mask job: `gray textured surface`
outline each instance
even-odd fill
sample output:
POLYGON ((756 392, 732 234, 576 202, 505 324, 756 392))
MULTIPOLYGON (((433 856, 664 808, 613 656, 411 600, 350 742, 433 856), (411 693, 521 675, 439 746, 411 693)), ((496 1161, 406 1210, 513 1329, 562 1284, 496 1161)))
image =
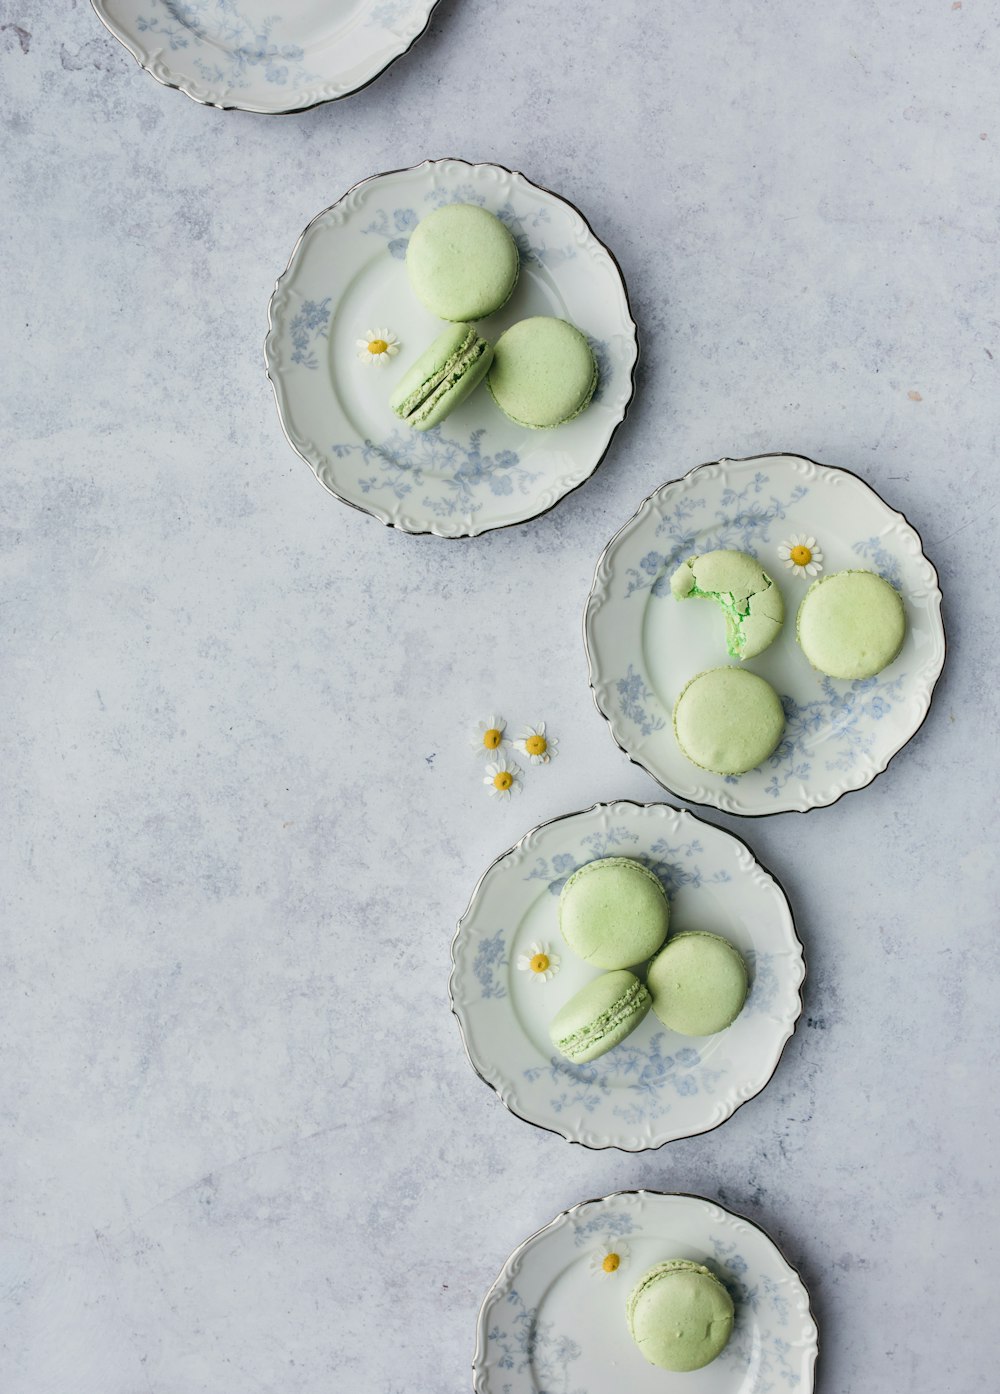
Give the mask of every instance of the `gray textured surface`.
POLYGON ((364 94, 309 114, 271 119, 205 110, 143 76, 81 1, 0 0, 3 118, 3 539, 3 968, 0 977, 0 1386, 6 1394, 452 1393, 467 1388, 477 1304, 510 1248, 567 1203, 637 1183, 715 1195, 767 1226, 804 1274, 822 1327, 819 1388, 829 1394, 991 1391, 997 1114, 986 1071, 996 1064, 996 691, 992 660, 998 396, 997 22, 989 4, 683 0, 668 6, 445 0, 421 44, 364 94), (858 470, 916 523, 942 576, 952 654, 927 726, 882 779, 827 811, 736 825, 788 885, 810 960, 806 1016, 771 1086, 719 1132, 643 1157, 586 1153, 512 1119, 469 1070, 445 997, 452 926, 484 864, 537 820, 609 796, 656 797, 656 787, 616 751, 588 695, 579 619, 598 549, 652 487, 704 459, 786 448, 858 470), (539 523, 459 545, 395 535, 326 496, 283 441, 260 359, 268 293, 304 223, 357 178, 433 154, 499 159, 575 200, 623 263, 645 351, 633 413, 595 479, 539 523), (495 705, 514 721, 545 718, 562 740, 557 760, 507 809, 486 800, 470 758, 465 727, 495 705))

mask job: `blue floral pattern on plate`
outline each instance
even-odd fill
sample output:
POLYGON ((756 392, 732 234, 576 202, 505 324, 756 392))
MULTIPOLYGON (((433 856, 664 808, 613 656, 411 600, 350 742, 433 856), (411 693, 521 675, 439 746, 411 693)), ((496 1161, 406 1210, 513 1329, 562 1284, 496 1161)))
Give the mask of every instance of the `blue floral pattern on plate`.
POLYGON ((477 1394, 598 1394, 612 1388, 628 1389, 631 1394, 655 1394, 663 1387, 664 1373, 647 1363, 631 1341, 624 1315, 625 1299, 637 1277, 665 1255, 687 1256, 708 1266, 727 1287, 734 1299, 735 1319, 732 1338, 720 1357, 699 1375, 699 1386, 709 1394, 812 1394, 819 1336, 801 1280, 763 1230, 701 1197, 641 1191, 617 1193, 566 1211, 515 1249, 485 1298, 479 1316, 472 1382, 477 1394), (619 1238, 629 1246, 626 1266, 610 1277, 590 1270, 589 1255, 619 1238))
POLYGON ((453 947, 452 1000, 472 1063, 513 1112, 583 1144, 636 1150, 716 1126, 766 1083, 801 1010, 799 990, 805 967, 784 893, 737 839, 667 805, 604 804, 536 828, 487 871, 460 923, 453 947), (558 926, 558 897, 568 877, 582 865, 604 856, 628 856, 658 875, 672 903, 672 931, 708 923, 738 944, 747 963, 751 986, 745 1007, 734 1025, 714 1038, 690 1039, 669 1031, 651 1014, 624 1043, 592 1063, 574 1065, 551 1048, 547 1025, 564 1001, 596 974, 563 945, 558 926), (563 962, 551 983, 536 985, 516 964, 535 939, 556 946, 563 962))
POLYGON ((262 112, 289 112, 347 95, 368 82, 406 50, 423 29, 436 0, 369 0, 358 10, 315 14, 295 0, 274 8, 264 0, 92 0, 104 24, 157 80, 180 89, 199 102, 262 112))
POLYGON ((822 806, 871 781, 921 725, 945 657, 936 573, 922 552, 919 535, 856 476, 794 455, 718 461, 657 490, 611 542, 600 560, 587 608, 586 639, 594 697, 621 747, 665 786, 688 799, 736 813, 761 814, 822 806), (781 696, 787 721, 782 741, 763 766, 740 777, 714 775, 689 763, 677 747, 672 724, 673 704, 686 682, 698 672, 727 663, 720 619, 707 601, 675 602, 670 591, 671 574, 686 557, 718 548, 746 551, 758 558, 782 590, 786 604, 786 624, 774 644, 746 666, 771 682, 781 696), (812 671, 795 642, 795 613, 809 582, 789 573, 778 556, 779 543, 797 533, 815 534, 824 553, 824 573, 858 567, 875 570, 900 591, 907 609, 908 633, 901 655, 883 673, 862 682, 843 683, 812 671))
POLYGON ((272 298, 265 356, 286 435, 328 489, 347 502, 402 530, 449 536, 472 536, 539 515, 588 478, 600 461, 630 401, 637 342, 623 284, 612 259, 571 205, 500 166, 429 160, 417 167, 364 181, 307 227, 272 298), (561 313, 587 333, 599 366, 599 384, 589 409, 573 421, 550 431, 531 431, 507 419, 482 388, 440 426, 423 434, 402 425, 387 406, 395 374, 357 363, 356 340, 368 323, 386 324, 401 342, 395 370, 401 374, 434 334, 435 324, 409 288, 404 262, 410 234, 426 212, 452 202, 472 202, 490 209, 509 227, 520 249, 522 272, 509 304, 483 330, 494 337, 509 323, 533 313, 561 313))

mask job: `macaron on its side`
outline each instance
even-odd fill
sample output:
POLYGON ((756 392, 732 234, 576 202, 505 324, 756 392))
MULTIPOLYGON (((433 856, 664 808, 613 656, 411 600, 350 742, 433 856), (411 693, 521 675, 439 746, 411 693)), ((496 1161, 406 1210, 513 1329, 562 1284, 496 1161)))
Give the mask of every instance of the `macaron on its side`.
POLYGON ((777 748, 784 730, 785 720, 780 697, 766 680, 742 668, 721 667, 702 672, 690 680, 678 696, 673 713, 673 727, 678 746, 687 759, 699 767, 721 775, 740 775, 759 766, 777 748))
POLYGON ((475 204, 448 204, 430 213, 419 222, 407 244, 406 265, 412 289, 424 305, 441 318, 455 322, 480 320, 500 309, 509 300, 518 279, 520 265, 518 249, 510 232, 496 216, 475 204))
POLYGON ((391 409, 415 429, 425 431, 440 423, 463 401, 486 376, 493 358, 493 345, 480 337, 472 324, 458 324, 443 332, 417 360, 400 381, 390 399, 391 409))
POLYGON ((580 990, 560 1009, 550 1026, 550 1038, 558 1051, 575 1063, 582 1063, 598 1058, 623 1041, 640 1023, 650 1010, 651 998, 646 986, 631 972, 621 970, 604 974, 580 990))
POLYGON ((647 974, 647 983, 656 1017, 670 1029, 687 1036, 709 1036, 725 1029, 736 1019, 745 1004, 748 988, 746 965, 740 953, 727 939, 704 931, 689 931, 673 936, 651 962, 647 974))
POLYGON ((493 366, 488 379, 488 387, 498 407, 515 423, 531 429, 549 429, 564 424, 579 415, 589 403, 597 386, 598 370, 592 350, 584 335, 569 322, 553 317, 537 316, 517 322, 502 334, 497 342, 493 366))
POLYGON ((756 656, 770 645, 780 632, 786 615, 781 590, 751 555, 734 550, 720 549, 689 558, 676 569, 671 578, 671 590, 675 598, 703 597, 716 601, 725 613, 727 650, 731 656, 743 660, 756 656))
POLYGON ((585 864, 572 874, 562 888, 559 903, 560 930, 567 945, 577 956, 596 967, 607 969, 622 969, 645 961, 663 944, 669 925, 669 903, 660 878, 640 863, 629 858, 611 857, 585 864))
POLYGON ((707 1267, 688 1260, 675 1259, 662 1262, 646 1272, 632 1290, 626 1305, 626 1316, 630 1334, 647 1362, 676 1373, 701 1369, 718 1357, 730 1339, 735 1315, 732 1299, 726 1288, 707 1267))
POLYGON ((876 573, 865 570, 846 570, 817 578, 808 589, 800 604, 796 621, 796 637, 805 657, 816 670, 830 677, 846 680, 857 680, 875 676, 896 659, 905 640, 906 618, 902 598, 892 585, 876 573))

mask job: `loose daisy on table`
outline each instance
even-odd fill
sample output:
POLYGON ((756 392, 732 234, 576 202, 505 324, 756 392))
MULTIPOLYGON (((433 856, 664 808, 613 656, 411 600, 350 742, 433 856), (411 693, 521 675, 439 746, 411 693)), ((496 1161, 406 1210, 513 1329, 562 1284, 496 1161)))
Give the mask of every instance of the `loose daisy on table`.
POLYGON ((629 1247, 624 1241, 607 1239, 600 1247, 592 1252, 589 1261, 589 1270, 592 1275, 598 1277, 606 1277, 613 1276, 627 1266, 630 1256, 629 1247))
POLYGON ((547 764, 557 752, 558 739, 546 735, 546 724, 542 722, 534 726, 528 726, 514 743, 516 749, 528 757, 532 765, 547 764))
POLYGON ((823 554, 814 537, 805 535, 794 535, 787 541, 781 543, 778 548, 778 557, 797 577, 816 576, 822 571, 823 554))
POLYGON ((359 362, 383 366, 399 352, 400 346, 397 336, 384 328, 365 330, 365 337, 356 341, 359 362))
POLYGON ((502 757, 495 762, 487 764, 483 783, 487 786, 489 795, 504 800, 509 800, 512 794, 522 792, 522 771, 518 765, 502 757))
POLYGON ((559 956, 551 951, 550 947, 537 942, 530 945, 530 952, 519 954, 516 963, 518 970, 530 973, 532 981, 543 982, 551 980, 559 970, 561 961, 559 956))
POLYGON ((505 734, 506 724, 504 717, 492 713, 483 721, 478 722, 475 733, 471 739, 471 745, 478 754, 493 755, 510 743, 505 734))

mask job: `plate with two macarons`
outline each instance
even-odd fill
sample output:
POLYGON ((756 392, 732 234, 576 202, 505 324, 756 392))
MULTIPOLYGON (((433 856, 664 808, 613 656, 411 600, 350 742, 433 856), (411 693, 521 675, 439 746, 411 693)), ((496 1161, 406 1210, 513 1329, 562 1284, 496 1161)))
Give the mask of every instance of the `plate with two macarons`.
POLYGON ((799 1017, 806 962, 785 891, 738 837, 668 805, 619 801, 570 814, 535 827, 485 871, 458 926, 452 949, 451 1000, 472 1066, 514 1115, 588 1147, 639 1151, 716 1128, 768 1083, 799 1017))
POLYGON ((285 436, 331 494, 395 528, 445 537, 473 536, 540 516, 590 477, 603 458, 632 398, 638 339, 622 275, 614 257, 573 204, 501 165, 429 159, 418 166, 367 178, 322 213, 305 229, 271 298, 265 358, 285 436))

